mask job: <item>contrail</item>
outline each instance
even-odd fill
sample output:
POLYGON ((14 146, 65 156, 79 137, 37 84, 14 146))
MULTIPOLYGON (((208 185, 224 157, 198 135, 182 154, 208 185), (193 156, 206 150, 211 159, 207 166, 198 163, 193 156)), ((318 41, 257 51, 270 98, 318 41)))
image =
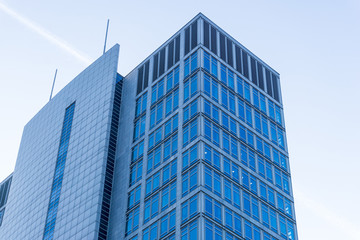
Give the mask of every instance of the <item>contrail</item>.
POLYGON ((90 64, 92 61, 89 57, 85 56, 77 50, 75 49, 69 44, 62 40, 58 37, 42 28, 38 25, 30 20, 22 16, 2 3, 0 1, 0 10, 12 17, 27 27, 40 35, 52 43, 56 45, 72 55, 82 62, 86 64, 90 64))

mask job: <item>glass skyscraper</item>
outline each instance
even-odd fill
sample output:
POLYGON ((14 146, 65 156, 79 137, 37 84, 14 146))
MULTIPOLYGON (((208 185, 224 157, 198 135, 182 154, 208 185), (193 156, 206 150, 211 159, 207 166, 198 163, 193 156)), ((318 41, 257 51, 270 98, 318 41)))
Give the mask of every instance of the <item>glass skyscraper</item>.
POLYGON ((263 240, 298 239, 297 234, 279 77, 278 73, 200 13, 125 77, 117 73, 119 45, 116 45, 86 69, 53 98, 25 127, 16 167, 10 179, 11 185, 5 212, 0 205, 0 238, 9 239, 116 239, 139 240, 171 239, 192 240, 231 240, 246 239, 263 240))

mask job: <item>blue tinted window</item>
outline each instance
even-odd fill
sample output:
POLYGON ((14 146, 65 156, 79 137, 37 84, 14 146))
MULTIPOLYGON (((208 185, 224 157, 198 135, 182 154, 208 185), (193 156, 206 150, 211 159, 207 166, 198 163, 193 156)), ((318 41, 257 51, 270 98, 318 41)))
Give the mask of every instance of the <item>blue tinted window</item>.
POLYGON ((215 76, 216 78, 218 75, 218 71, 217 67, 218 68, 217 64, 217 60, 215 58, 211 57, 211 74, 215 76))
POLYGON ((212 80, 212 98, 216 101, 218 102, 218 83, 215 82, 217 81, 212 80))
POLYGON ((245 105, 243 101, 239 99, 238 102, 238 106, 239 118, 244 121, 245 121, 245 105))
POLYGON ((235 90, 234 75, 234 73, 232 71, 228 70, 228 85, 231 89, 235 90))
POLYGON ((239 77, 237 75, 237 92, 242 98, 243 96, 243 80, 239 77))
POLYGON ((206 52, 204 50, 203 54, 204 52, 204 69, 209 72, 210 72, 210 55, 206 52))
POLYGON ((243 82, 244 84, 244 95, 245 99, 249 102, 251 102, 250 95, 250 86, 247 82, 243 82))

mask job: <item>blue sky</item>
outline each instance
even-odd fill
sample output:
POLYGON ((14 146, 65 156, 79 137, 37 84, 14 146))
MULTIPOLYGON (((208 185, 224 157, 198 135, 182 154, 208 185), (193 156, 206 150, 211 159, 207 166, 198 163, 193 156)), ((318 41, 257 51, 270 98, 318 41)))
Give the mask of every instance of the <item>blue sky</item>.
POLYGON ((227 1, 169 1, 119 1, 86 1, 0 0, 0 107, 1 111, 0 126, 0 180, 4 178, 13 171, 24 125, 35 115, 48 100, 55 68, 59 69, 55 90, 55 94, 102 53, 106 21, 111 19, 107 46, 120 43, 119 73, 126 74, 200 11, 280 73, 294 192, 299 238, 308 240, 329 239, 360 240, 360 204, 360 173, 360 157, 358 151, 360 144, 360 44, 360 4, 359 0, 305 1, 245 1, 241 0, 227 1))

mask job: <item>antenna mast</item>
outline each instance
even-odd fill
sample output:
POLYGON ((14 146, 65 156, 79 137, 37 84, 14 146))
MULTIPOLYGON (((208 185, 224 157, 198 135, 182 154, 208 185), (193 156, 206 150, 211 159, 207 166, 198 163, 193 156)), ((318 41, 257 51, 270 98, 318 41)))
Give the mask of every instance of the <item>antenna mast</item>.
POLYGON ((107 21, 107 25, 105 39, 104 47, 103 54, 105 54, 106 48, 107 38, 108 32, 109 22, 109 18, 107 21))
POLYGON ((57 74, 58 69, 56 69, 53 82, 50 96, 49 101, 53 98, 52 97, 54 87, 57 74))

